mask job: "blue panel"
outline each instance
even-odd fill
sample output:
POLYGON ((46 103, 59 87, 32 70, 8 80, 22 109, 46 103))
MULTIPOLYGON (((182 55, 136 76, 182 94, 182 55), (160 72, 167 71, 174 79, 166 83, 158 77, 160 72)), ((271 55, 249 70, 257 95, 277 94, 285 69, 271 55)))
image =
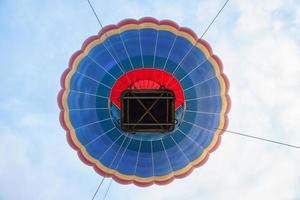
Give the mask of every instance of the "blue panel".
POLYGON ((180 145, 173 142, 174 143, 173 147, 166 150, 167 153, 173 170, 177 170, 181 169, 186 166, 189 162, 188 158, 187 157, 183 152, 180 145))
POLYGON ((102 97, 98 97, 93 95, 85 94, 72 91, 71 90, 68 96, 68 101, 69 109, 75 109, 94 108, 107 108, 107 101, 108 99, 102 97))
POLYGON ((152 159, 152 157, 150 153, 142 153, 142 151, 139 155, 137 167, 136 171, 136 175, 140 176, 141 177, 149 177, 153 176, 152 159))
POLYGON ((220 84, 218 79, 216 77, 208 79, 207 80, 207 81, 200 82, 200 84, 195 84, 194 87, 185 91, 185 97, 188 101, 188 99, 192 99, 204 97, 213 96, 219 95, 221 92, 220 84))
MULTIPOLYGON (((158 40, 157 42, 156 55, 155 54, 156 58, 154 59, 161 58, 167 58, 171 49, 173 43, 176 37, 174 34, 167 31, 159 31, 158 40)), ((165 62, 161 63, 159 62, 155 62, 155 68, 159 69, 163 69, 165 62)))
POLYGON ((187 105, 187 110, 190 110, 204 112, 216 113, 220 113, 220 112, 222 108, 222 101, 220 96, 215 96, 217 97, 204 97, 201 99, 188 101, 186 105, 187 105))
POLYGON ((110 120, 106 120, 101 122, 92 124, 88 126, 76 130, 76 134, 79 141, 84 145, 86 145, 90 143, 96 139, 101 140, 105 137, 108 137, 104 134, 103 136, 103 133, 109 131, 109 130, 113 131, 112 128, 114 127, 111 121, 110 120))
MULTIPOLYGON (((157 176, 162 176, 171 172, 172 172, 166 152, 163 150, 162 151, 156 152, 153 153, 154 165, 154 175, 157 176)), ((160 143, 161 147, 159 148, 163 149, 162 145, 161 141, 160 143)))
POLYGON ((140 29, 140 34, 142 50, 143 56, 144 66, 148 67, 152 67, 153 66, 155 47, 156 45, 157 31, 153 29, 142 29, 141 31, 140 29), (147 59, 144 58, 147 57, 147 59))
POLYGON ((218 128, 219 124, 219 115, 208 114, 202 113, 190 112, 186 112, 184 119, 185 120, 193 123, 204 128, 212 129, 213 128, 218 128), (190 119, 195 119, 192 121, 188 119, 190 119))
MULTIPOLYGON (((99 133, 96 137, 93 137, 89 138, 88 143, 85 144, 85 147, 89 154, 93 156, 95 159, 99 159, 104 153, 106 150, 108 153, 109 148, 113 145, 114 141, 110 140, 110 139, 107 135, 99 133)), ((116 132, 116 129, 112 129, 112 130, 108 132, 116 132)))
POLYGON ((91 123, 97 122, 102 120, 110 118, 109 111, 107 110, 99 110, 96 112, 93 110, 80 110, 82 111, 74 112, 70 112, 70 120, 72 124, 73 127, 75 128, 87 125, 91 123), (98 117, 101 116, 101 118, 98 117))
POLYGON ((72 77, 70 87, 71 90, 79 91, 80 92, 92 94, 97 95, 98 87, 98 83, 90 79, 86 78, 85 77, 80 75, 77 73, 75 73, 72 77))
POLYGON ((178 67, 182 67, 183 62, 188 55, 190 50, 193 46, 189 41, 181 37, 177 37, 175 41, 174 45, 169 56, 169 60, 177 64, 175 67, 170 67, 173 65, 168 65, 168 63, 167 62, 167 67, 164 69, 167 71, 171 73, 173 73, 178 65, 181 65, 178 67))
POLYGON ((187 54, 185 58, 183 59, 179 69, 176 71, 175 75, 179 80, 183 78, 186 74, 197 68, 201 67, 206 61, 206 57, 205 56, 198 48, 194 46, 191 51, 187 54), (180 72, 180 68, 182 70, 182 72, 180 72))
POLYGON ((111 87, 113 84, 116 78, 117 77, 113 77, 113 75, 108 74, 106 69, 100 65, 99 65, 88 57, 85 57, 79 64, 77 70, 77 72, 79 72, 84 75, 85 75, 93 80, 98 81, 96 82, 101 82, 111 87), (102 80, 105 79, 105 81, 102 80))
MULTIPOLYGON (((123 155, 123 158, 119 161, 117 170, 124 174, 131 175, 135 175, 135 166, 137 162, 137 153, 138 152, 127 149, 125 153, 123 155)), ((130 145, 132 142, 131 140, 131 142, 130 145)), ((121 152, 123 153, 123 151, 121 152)))
POLYGON ((187 81, 192 80, 193 83, 192 86, 201 82, 207 81, 209 79, 215 76, 215 73, 214 69, 211 64, 207 61, 200 65, 199 67, 195 68, 188 73, 188 78, 187 80, 187 76, 184 76, 181 81, 182 81, 183 88, 186 89, 189 87, 191 86, 187 84, 187 81), (185 87, 186 86, 188 87, 185 87))
POLYGON ((111 167, 113 163, 113 161, 115 161, 118 154, 117 154, 120 150, 118 149, 121 149, 120 145, 116 144, 115 141, 121 142, 125 141, 126 138, 124 136, 118 137, 114 142, 110 142, 109 146, 108 144, 110 140, 104 137, 102 141, 100 140, 96 140, 100 142, 95 142, 90 145, 89 146, 90 149, 88 150, 92 150, 95 152, 95 156, 97 160, 100 160, 102 164, 103 164, 107 167, 111 167), (98 152, 96 154, 96 151, 100 151, 98 152), (101 150, 101 151, 98 150, 102 149, 101 150), (97 147, 100 146, 102 147, 97 147), (105 142, 107 143, 104 143, 105 142))
POLYGON ((131 31, 126 31, 121 34, 125 47, 130 58, 136 58, 133 60, 130 59, 131 61, 132 66, 137 67, 142 67, 142 61, 141 57, 142 57, 141 47, 141 43, 139 37, 139 31, 137 30, 129 30, 131 31))

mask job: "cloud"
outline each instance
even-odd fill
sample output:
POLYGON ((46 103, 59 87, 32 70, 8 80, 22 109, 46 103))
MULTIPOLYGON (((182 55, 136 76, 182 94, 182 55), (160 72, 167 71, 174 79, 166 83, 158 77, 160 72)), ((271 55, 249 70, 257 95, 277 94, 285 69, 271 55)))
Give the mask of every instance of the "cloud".
MULTIPOLYGON (((25 0, 18 3, 5 2, 1 9, 7 16, 0 19, 6 30, 1 33, 0 49, 3 54, 0 64, 3 71, 0 75, 1 80, 0 113, 0 199, 85 199, 91 197, 101 178, 89 167, 84 165, 66 142, 65 135, 58 122, 58 109, 56 103, 56 95, 59 89, 59 77, 65 67, 72 52, 79 49, 83 40, 98 31, 99 27, 86 2, 56 1, 44 5, 32 0, 25 0)), ((300 98, 300 72, 299 25, 299 1, 244 1, 230 1, 215 23, 204 37, 224 63, 224 69, 230 80, 231 86, 232 109, 230 113, 230 129, 268 138, 300 145, 300 137, 297 130, 300 119, 300 107, 298 102, 300 98)), ((167 186, 154 186, 147 188, 138 188, 132 185, 126 186, 113 183, 108 199, 117 199, 126 198, 131 200, 140 199, 213 199, 217 200, 230 199, 299 199, 299 151, 226 133, 225 132, 220 148, 213 153, 206 164, 192 173, 189 177, 175 181, 167 186)), ((123 1, 93 1, 104 24, 115 23, 125 17, 155 16, 161 19, 170 18, 177 21, 182 25, 190 27, 200 35, 224 1, 208 1, 183 3, 179 1, 123 1)), ((108 186, 109 179, 105 179, 104 186, 108 186)), ((101 194, 106 190, 103 186, 101 194)))

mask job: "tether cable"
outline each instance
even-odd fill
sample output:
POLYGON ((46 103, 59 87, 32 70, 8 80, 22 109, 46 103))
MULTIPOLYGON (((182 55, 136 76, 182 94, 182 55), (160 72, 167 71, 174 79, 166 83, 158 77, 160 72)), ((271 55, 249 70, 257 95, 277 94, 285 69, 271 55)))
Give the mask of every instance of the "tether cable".
POLYGON ((111 178, 108 186, 106 190, 105 194, 103 198, 103 200, 105 200, 108 194, 110 188, 112 184, 112 178, 111 178))
POLYGON ((92 200, 94 200, 102 184, 104 180, 104 177, 102 177, 102 179, 97 188, 92 198, 92 200))
POLYGON ((289 147, 293 148, 300 149, 300 146, 286 143, 261 137, 256 136, 247 134, 241 132, 229 130, 228 129, 214 128, 206 128, 199 125, 195 123, 191 122, 190 122, 183 120, 186 123, 190 124, 195 127, 198 128, 212 132, 215 132, 215 130, 219 130, 230 133, 237 135, 243 136, 246 137, 263 141, 272 143, 289 147))
POLYGON ((220 128, 216 129, 219 130, 233 134, 246 137, 254 139, 263 141, 276 144, 289 147, 293 148, 300 149, 300 146, 295 145, 281 142, 269 139, 256 136, 243 133, 235 131, 228 130, 224 129, 218 129, 220 128))
POLYGON ((92 9, 92 11, 98 22, 101 27, 102 29, 103 27, 103 26, 99 18, 92 5, 90 1, 91 0, 87 0, 91 9, 92 9))
POLYGON ((206 33, 210 28, 211 26, 214 22, 225 7, 229 1, 230 0, 227 0, 223 5, 216 15, 215 16, 211 22, 207 27, 201 36, 200 39, 202 39, 206 33))

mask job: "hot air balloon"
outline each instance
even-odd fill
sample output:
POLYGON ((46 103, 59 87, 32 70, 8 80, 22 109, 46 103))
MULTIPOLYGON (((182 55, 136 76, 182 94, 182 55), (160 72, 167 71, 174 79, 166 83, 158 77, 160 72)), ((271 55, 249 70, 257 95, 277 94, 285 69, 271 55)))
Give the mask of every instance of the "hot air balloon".
POLYGON ((212 53, 212 49, 207 42, 200 38, 191 30, 185 27, 181 27, 171 20, 158 20, 149 17, 136 20, 127 18, 116 25, 109 25, 103 28, 98 34, 88 38, 83 44, 80 50, 74 53, 69 62, 69 66, 62 75, 61 80, 62 88, 58 96, 58 103, 61 110, 60 119, 61 124, 66 131, 68 142, 77 152, 81 160, 92 167, 102 176, 111 177, 118 182, 124 184, 134 183, 139 186, 148 186, 154 184, 166 184, 177 178, 181 178, 191 173, 194 168, 200 166, 206 162, 210 153, 216 149, 221 140, 221 136, 228 123, 227 114, 230 108, 230 99, 228 95, 229 82, 223 72, 223 67, 219 58, 212 53))

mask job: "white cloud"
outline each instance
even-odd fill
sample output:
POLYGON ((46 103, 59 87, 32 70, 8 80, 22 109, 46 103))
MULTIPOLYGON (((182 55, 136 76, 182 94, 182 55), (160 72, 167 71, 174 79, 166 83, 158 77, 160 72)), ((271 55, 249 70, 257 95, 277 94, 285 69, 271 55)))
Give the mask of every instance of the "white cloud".
MULTIPOLYGON (((72 51, 80 47, 81 41, 89 35, 95 34, 98 26, 91 13, 87 4, 70 1, 65 4, 59 1, 40 9, 33 1, 25 1, 16 8, 17 17, 12 19, 16 26, 20 25, 20 38, 24 43, 13 44, 23 50, 14 56, 14 60, 3 59, 1 65, 10 66, 0 87, 4 93, 0 98, 0 124, 0 199, 82 199, 91 197, 99 182, 100 178, 91 168, 81 163, 76 154, 67 144, 64 132, 59 126, 54 96, 58 90, 59 77, 72 51), (22 25, 22 20, 29 24, 35 41, 29 53, 24 51, 29 45, 27 36, 22 35, 22 31, 28 34, 28 29, 22 25), (49 56, 38 52, 48 47, 49 56), (31 82, 22 82, 25 73, 31 82), (21 88, 20 91, 12 92, 8 88, 21 88), (40 93, 47 98, 40 99, 40 93), (43 28, 38 25, 43 22, 43 28), (14 77, 12 80, 5 77, 14 77), (30 60, 29 64, 25 61, 30 60)), ((299 4, 295 1, 258 1, 248 1, 230 1, 229 3, 205 37, 224 64, 225 72, 228 76, 231 84, 232 109, 230 113, 230 129, 277 140, 300 144, 300 137, 297 130, 300 119, 300 107, 298 102, 300 98, 300 59, 299 38, 287 33, 289 29, 283 27, 290 26, 290 21, 271 17, 274 12, 282 12, 282 8, 295 13, 292 22, 299 27, 299 4)), ((173 182, 167 186, 155 186, 143 188, 113 184, 112 189, 107 199, 163 199, 213 199, 217 200, 230 199, 298 199, 297 190, 300 186, 299 173, 300 162, 299 153, 295 150, 230 134, 225 132, 220 148, 213 153, 206 164, 193 172, 190 176, 173 182)), ((222 1, 189 2, 187 6, 180 2, 160 2, 117 1, 119 2, 94 2, 101 13, 101 17, 105 23, 115 22, 124 17, 140 17, 146 14, 160 18, 171 18, 193 29, 200 35, 205 26, 222 5, 222 1)), ((9 40, 14 42, 15 36, 9 40)), ((108 185, 108 178, 104 184, 108 185)), ((100 192, 104 192, 104 186, 100 192)))

